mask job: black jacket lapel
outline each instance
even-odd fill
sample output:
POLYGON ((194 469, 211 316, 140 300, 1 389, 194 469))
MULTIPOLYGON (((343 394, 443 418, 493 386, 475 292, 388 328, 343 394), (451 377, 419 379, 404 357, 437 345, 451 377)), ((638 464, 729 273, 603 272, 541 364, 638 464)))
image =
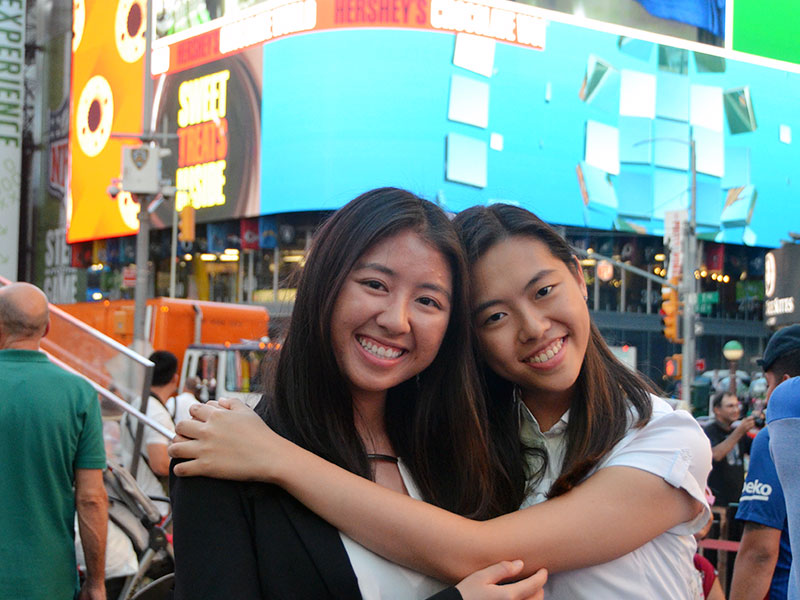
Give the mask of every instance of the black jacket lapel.
POLYGON ((279 502, 309 554, 332 598, 344 600, 360 600, 361 596, 356 576, 338 532, 335 528, 312 512, 288 494, 280 494, 279 502))

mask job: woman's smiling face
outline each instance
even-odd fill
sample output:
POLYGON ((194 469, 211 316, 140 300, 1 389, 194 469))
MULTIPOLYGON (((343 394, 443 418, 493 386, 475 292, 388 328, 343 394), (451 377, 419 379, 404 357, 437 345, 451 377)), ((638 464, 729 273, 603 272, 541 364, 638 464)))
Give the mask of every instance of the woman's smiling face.
POLYGON ((482 353, 489 366, 500 376, 518 385, 534 399, 569 408, 573 390, 582 366, 590 334, 590 318, 585 300, 586 286, 577 262, 572 269, 551 253, 546 245, 534 237, 515 235, 497 242, 472 267, 472 296, 473 316, 482 353))
POLYGON ((414 231, 405 231, 377 243, 361 256, 349 274, 335 302, 331 328, 332 343, 338 365, 354 396, 382 398, 387 390, 418 374, 432 363, 444 338, 450 319, 452 289, 451 270, 445 257, 414 231))

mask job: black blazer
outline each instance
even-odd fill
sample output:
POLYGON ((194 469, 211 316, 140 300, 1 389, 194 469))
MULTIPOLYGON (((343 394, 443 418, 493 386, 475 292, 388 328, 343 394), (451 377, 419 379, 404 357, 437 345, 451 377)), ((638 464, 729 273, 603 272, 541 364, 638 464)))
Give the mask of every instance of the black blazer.
MULTIPOLYGON (((170 473, 175 559, 174 600, 259 600, 263 599, 310 600, 355 600, 361 598, 357 580, 338 531, 277 486, 259 483, 244 483, 198 477, 180 478, 170 473)), ((462 597, 452 586, 433 596, 430 600, 456 600, 462 597)))

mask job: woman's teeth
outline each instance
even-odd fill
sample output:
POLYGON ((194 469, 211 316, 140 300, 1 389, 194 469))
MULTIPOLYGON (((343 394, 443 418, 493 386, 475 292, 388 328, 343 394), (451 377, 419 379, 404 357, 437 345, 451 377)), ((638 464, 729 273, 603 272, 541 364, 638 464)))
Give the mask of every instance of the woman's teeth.
POLYGON ((563 345, 563 338, 560 338, 543 351, 536 355, 529 358, 526 362, 537 363, 543 363, 553 358, 559 352, 563 345))
POLYGON ((389 348, 378 345, 364 338, 357 338, 361 346, 369 352, 374 355, 381 358, 390 358, 388 359, 398 358, 403 352, 403 350, 389 348))

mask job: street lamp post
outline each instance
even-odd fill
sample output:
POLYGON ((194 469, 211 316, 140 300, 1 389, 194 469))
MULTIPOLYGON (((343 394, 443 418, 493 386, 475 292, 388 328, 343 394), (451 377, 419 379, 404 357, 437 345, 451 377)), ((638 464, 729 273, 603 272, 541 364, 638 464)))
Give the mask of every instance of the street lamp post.
POLYGON ((728 392, 732 395, 736 395, 737 391, 736 386, 736 370, 737 362, 744 356, 744 351, 741 343, 736 340, 729 340, 723 347, 723 355, 729 362, 729 369, 730 373, 729 378, 729 388, 728 392))
MULTIPOLYGON (((134 291, 134 315, 133 340, 134 350, 141 354, 146 354, 145 318, 148 280, 149 276, 148 265, 150 220, 149 205, 149 196, 143 195, 137 198, 139 205, 139 228, 136 245, 136 281, 134 291)), ((145 32, 144 79, 142 125, 142 134, 147 136, 151 130, 150 122, 152 115, 152 97, 153 85, 150 73, 151 65, 152 41, 151 37, 153 20, 152 16, 153 0, 147 0, 146 9, 145 32)), ((134 451, 130 468, 131 474, 136 478, 144 433, 144 424, 139 420, 134 437, 134 451)), ((147 414, 148 394, 143 394, 139 407, 142 413, 147 414)))
POLYGON ((684 246, 684 258, 682 266, 682 279, 679 291, 683 300, 683 319, 682 328, 683 346, 682 350, 683 358, 683 363, 681 383, 681 408, 689 410, 691 403, 691 389, 695 372, 696 334, 695 330, 696 288, 697 283, 694 273, 697 264, 696 215, 696 153, 695 142, 693 138, 688 142, 690 151, 691 189, 688 219, 685 225, 684 246))
POLYGON ((697 284, 694 274, 697 262, 696 213, 696 147, 694 138, 687 140, 679 138, 665 137, 659 137, 642 140, 633 144, 634 146, 659 141, 671 141, 689 146, 690 158, 691 186, 690 193, 690 204, 686 222, 682 226, 683 233, 681 250, 683 255, 681 281, 678 287, 683 306, 682 337, 682 350, 681 397, 679 408, 690 411, 691 403, 691 389, 695 371, 696 345, 695 314, 697 298, 696 288, 697 284))
MULTIPOLYGON (((137 352, 142 353, 146 352, 145 317, 147 294, 150 215, 148 211, 149 197, 143 196, 137 198, 140 207, 139 214, 139 231, 137 235, 136 254, 136 283, 134 291, 134 324, 133 331, 134 347, 137 352)), ((153 1, 147 0, 145 23, 144 83, 143 94, 142 131, 144 137, 149 137, 151 130, 153 81, 150 74, 151 66, 152 40, 152 19, 153 1)))

